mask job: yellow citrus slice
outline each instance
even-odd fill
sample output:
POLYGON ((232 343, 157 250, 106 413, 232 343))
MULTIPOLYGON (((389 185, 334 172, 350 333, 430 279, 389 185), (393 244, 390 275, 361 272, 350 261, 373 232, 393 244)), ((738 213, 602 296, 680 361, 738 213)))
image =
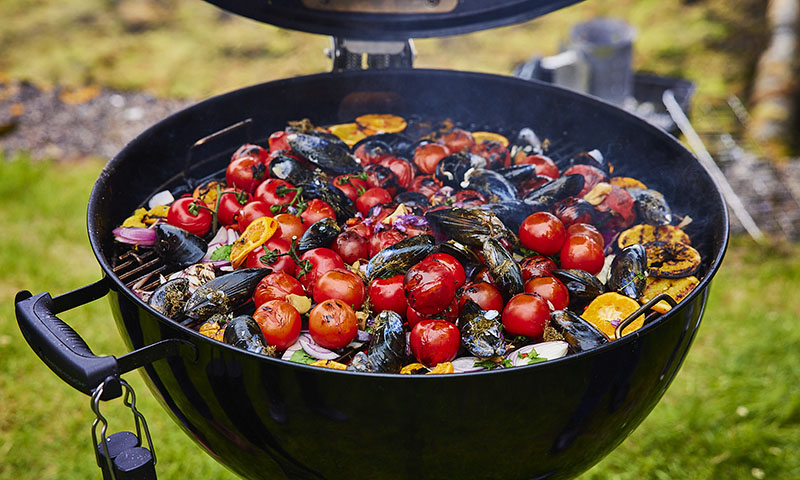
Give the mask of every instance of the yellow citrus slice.
POLYGON ((364 129, 376 133, 396 133, 401 132, 406 129, 407 123, 403 117, 391 114, 367 114, 356 117, 356 123, 364 129))
POLYGON ((454 367, 451 362, 443 362, 439 363, 434 367, 427 373, 428 375, 435 374, 445 374, 454 373, 454 367))
POLYGON ((278 227, 278 223, 273 217, 261 217, 251 222, 242 235, 232 245, 230 255, 231 263, 234 268, 238 268, 246 259, 248 254, 255 249, 269 240, 276 231, 278 227))
POLYGON ((630 188, 630 187, 646 189, 646 185, 637 179, 630 177, 626 177, 622 176, 620 177, 612 177, 609 181, 610 184, 618 186, 622 188, 630 188))
POLYGON ((367 136, 360 128, 357 123, 346 123, 344 124, 339 124, 328 127, 329 131, 343 141, 350 147, 354 145, 359 141, 367 136))
MULTIPOLYGON (((650 276, 646 279, 646 284, 642 295, 639 299, 641 303, 646 303, 660 293, 667 293, 678 303, 697 287, 699 280, 694 276, 690 276, 678 278, 662 278, 650 276)), ((660 313, 665 313, 671 309, 670 305, 665 301, 661 300, 651 308, 660 313)))
POLYGON ((318 360, 311 363, 309 365, 320 367, 333 369, 340 370, 346 370, 347 365, 331 360, 318 360))
MULTIPOLYGON (((596 327, 610 339, 615 339, 615 330, 618 325, 640 307, 639 303, 631 298, 615 292, 610 292, 599 295, 591 302, 581 316, 587 321, 596 327)), ((623 332, 623 336, 628 334, 642 327, 644 320, 644 315, 640 315, 637 319, 632 322, 623 332)))
POLYGON ((476 144, 480 144, 486 141, 493 141, 499 143, 505 147, 508 147, 509 141, 506 137, 500 134, 492 132, 484 131, 477 131, 472 133, 473 138, 476 144))

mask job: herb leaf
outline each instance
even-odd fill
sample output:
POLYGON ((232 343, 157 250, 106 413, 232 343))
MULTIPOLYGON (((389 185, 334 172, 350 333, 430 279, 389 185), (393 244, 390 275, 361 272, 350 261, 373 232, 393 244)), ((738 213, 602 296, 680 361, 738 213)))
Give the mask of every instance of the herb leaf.
POLYGON ((293 353, 289 360, 296 363, 309 364, 313 363, 316 359, 307 354, 303 349, 299 349, 293 353))
POLYGON ((232 249, 232 245, 222 245, 213 251, 211 255, 211 260, 230 260, 230 254, 232 249))

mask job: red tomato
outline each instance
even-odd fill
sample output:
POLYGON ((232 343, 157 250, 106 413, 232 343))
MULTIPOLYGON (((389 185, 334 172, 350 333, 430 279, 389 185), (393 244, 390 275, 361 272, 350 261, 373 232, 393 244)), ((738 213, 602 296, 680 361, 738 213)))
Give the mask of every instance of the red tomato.
POLYGON ((470 153, 476 154, 486 159, 490 169, 496 169, 510 166, 510 156, 508 150, 503 145, 498 142, 490 140, 485 140, 479 144, 475 144, 470 147, 470 153))
POLYGON ((428 256, 428 258, 444 263, 446 265, 453 275, 455 282, 456 289, 461 288, 465 283, 466 278, 464 269, 460 262, 454 257, 446 253, 435 253, 428 256))
POLYGON ((336 299, 328 299, 316 305, 309 314, 309 332, 313 340, 322 347, 330 349, 339 349, 344 347, 356 337, 358 330, 358 323, 353 309, 343 301, 336 299))
POLYGON ((499 312, 503 310, 504 303, 500 292, 496 287, 491 284, 486 282, 479 281, 468 284, 463 290, 461 294, 460 305, 463 306, 467 299, 471 300, 478 304, 484 310, 495 310, 499 312))
POLYGON ((241 209, 249 202, 253 199, 252 195, 243 190, 227 189, 221 193, 217 209, 217 213, 220 224, 226 226, 230 226, 236 223, 241 209))
POLYGON ((282 272, 294 276, 296 271, 296 264, 290 255, 286 255, 289 251, 292 245, 279 237, 272 236, 263 246, 258 247, 248 254, 246 261, 246 268, 269 268, 276 272, 282 272), (285 254, 279 256, 276 254, 285 254))
POLYGON ((490 273, 487 268, 480 268, 473 276, 472 281, 473 283, 478 282, 485 282, 491 285, 496 286, 494 279, 490 273))
POLYGON ((604 240, 602 234, 593 225, 585 223, 576 223, 571 225, 567 229, 567 236, 569 237, 579 235, 587 236, 592 239, 602 247, 604 247, 604 240))
POLYGON ((355 310, 360 309, 364 301, 366 294, 366 289, 363 282, 359 276, 352 272, 344 268, 335 268, 324 273, 318 277, 314 285, 313 292, 313 296, 314 302, 319 303, 328 299, 338 299, 343 301, 349 305, 355 310))
POLYGON ((231 161, 226 170, 226 184, 231 187, 243 189, 250 193, 254 192, 257 186, 264 180, 266 173, 266 167, 264 163, 250 157, 245 157, 231 161))
POLYGON ((522 244, 527 248, 535 251, 543 255, 552 255, 559 252, 566 238, 566 231, 562 222, 554 215, 548 212, 535 212, 526 218, 520 226, 519 237, 522 244))
POLYGON ((361 175, 349 174, 337 176, 332 183, 333 185, 341 190, 354 202, 356 201, 358 197, 366 191, 368 187, 366 180, 361 175))
POLYGON ((569 293, 565 285, 555 277, 551 276, 538 277, 530 278, 524 285, 525 292, 530 293, 535 293, 551 303, 554 310, 559 310, 567 308, 569 301, 569 293))
POLYGON ((561 220, 565 227, 578 223, 592 224, 597 213, 594 206, 585 200, 573 196, 556 203, 552 210, 555 215, 561 220))
POLYGON ((260 281, 255 290, 253 297, 254 302, 257 307, 271 300, 284 300, 288 294, 304 296, 305 292, 302 286, 298 280, 290 275, 283 272, 272 273, 266 276, 260 281))
POLYGON ((266 165, 269 155, 269 151, 258 145, 250 144, 241 145, 232 156, 231 161, 237 160, 241 158, 251 158, 266 165))
POLYGON ((381 142, 371 142, 367 141, 358 146, 353 153, 360 161, 362 166, 366 166, 376 162, 383 156, 391 153, 389 150, 389 146, 381 142))
POLYGON ((539 339, 543 334, 545 325, 549 318, 550 314, 550 309, 545 299, 538 295, 533 293, 520 293, 511 298, 507 303, 501 315, 503 325, 506 331, 513 335, 523 335, 535 339, 539 339))
POLYGON ((238 229, 240 233, 243 233, 253 220, 263 217, 273 217, 269 207, 266 203, 256 200, 254 200, 247 203, 240 211, 238 218, 238 229))
POLYGON ((212 222, 212 215, 211 211, 207 209, 201 201, 190 197, 185 197, 175 200, 170 206, 167 216, 167 222, 172 225, 183 229, 198 236, 203 237, 209 232, 212 222))
POLYGON ((558 167, 556 165, 550 158, 543 155, 530 155, 519 161, 515 162, 518 164, 532 164, 536 166, 535 170, 537 175, 549 177, 551 179, 559 178, 560 174, 558 167))
POLYGON ((306 251, 300 258, 301 264, 297 267, 302 267, 305 262, 309 261, 312 267, 307 273, 299 275, 298 279, 309 294, 313 293, 313 288, 316 282, 317 278, 326 272, 335 268, 344 268, 345 264, 341 257, 332 250, 327 248, 317 248, 306 251))
POLYGON ((280 351, 286 350, 290 346, 296 342, 299 337, 301 328, 301 317, 299 313, 292 305, 285 301, 281 300, 270 300, 259 306, 253 315, 253 317, 259 325, 266 341, 268 345, 273 345, 280 351))
POLYGON ((443 263, 428 259, 411 267, 406 274, 404 280, 404 289, 409 306, 423 314, 436 314, 447 308, 454 298, 456 289, 454 276, 449 267, 443 263))
POLYGON ((274 152, 284 150, 291 150, 287 140, 287 136, 289 135, 289 132, 283 131, 277 131, 272 133, 268 139, 269 148, 271 152, 274 152))
POLYGON ((352 264, 361 258, 365 260, 369 258, 368 241, 362 236, 352 230, 345 230, 336 237, 332 246, 333 250, 340 255, 346 264, 352 264))
POLYGON ((417 311, 409 306, 406 311, 406 317, 409 328, 413 328, 418 322, 425 320, 443 320, 455 324, 458 318, 461 306, 459 298, 455 295, 452 301, 444 310, 435 314, 424 314, 417 311))
POLYGON ((406 238, 406 235, 399 231, 394 229, 390 230, 384 230, 374 234, 369 240, 368 249, 369 259, 385 248, 395 244, 406 238))
POLYGON ((389 168, 377 163, 374 163, 365 167, 364 171, 367 175, 367 183, 369 188, 384 188, 392 197, 396 194, 399 187, 399 177, 389 168))
POLYGON ((625 189, 616 185, 612 185, 611 190, 604 200, 595 208, 601 212, 608 212, 612 214, 610 219, 603 224, 604 228, 612 228, 618 230, 622 230, 627 228, 632 225, 636 218, 636 214, 634 199, 625 189))
POLYGON ((583 176, 585 181, 584 186, 580 193, 575 196, 581 198, 599 183, 607 181, 608 179, 605 173, 601 170, 599 168, 583 164, 577 164, 579 165, 574 165, 563 172, 563 175, 580 174, 583 176))
POLYGON ((345 231, 351 231, 359 235, 368 240, 372 237, 373 231, 371 227, 362 221, 358 221, 354 217, 352 220, 356 221, 356 223, 351 224, 346 227, 345 231))
POLYGON ((581 269, 595 275, 601 271, 604 263, 604 256, 602 247, 588 236, 577 235, 568 238, 561 250, 560 257, 561 267, 565 269, 581 269))
POLYGON ((375 205, 392 202, 392 196, 387 190, 379 187, 367 189, 362 195, 360 195, 356 201, 356 207, 362 215, 367 216, 371 208, 375 205))
POLYGON ((415 192, 421 193, 429 198, 442 188, 442 184, 431 175, 416 175, 408 189, 415 192))
POLYGON ((306 225, 306 228, 316 222, 324 218, 329 218, 336 219, 336 215, 334 209, 327 203, 321 200, 315 198, 307 202, 307 206, 300 215, 301 218, 306 225))
POLYGON ((379 313, 385 310, 391 310, 405 317, 408 306, 405 296, 403 285, 404 275, 400 274, 386 279, 377 278, 371 281, 368 288, 368 293, 372 307, 375 313, 379 313))
POLYGON ((286 241, 291 245, 292 240, 295 236, 298 240, 302 235, 310 224, 304 224, 298 216, 286 213, 275 215, 275 219, 279 224, 279 228, 273 236, 274 237, 278 237, 286 241))
POLYGON ((443 362, 449 362, 455 358, 460 347, 460 332, 454 324, 443 320, 425 320, 418 323, 412 328, 409 341, 412 352, 419 362, 427 366, 432 367, 443 362))
POLYGON ((413 180, 414 176, 414 166, 408 161, 388 154, 387 156, 381 157, 378 164, 390 169, 397 177, 398 185, 404 189, 408 188, 413 180))
POLYGON ((433 174, 436 166, 441 159, 450 154, 449 149, 444 145, 433 143, 429 143, 417 147, 415 151, 413 160, 414 162, 423 174, 433 174))
MULTIPOLYGON (((276 205, 287 205, 293 201, 297 194, 295 190, 289 191, 283 191, 283 189, 295 189, 293 185, 283 180, 274 178, 269 178, 261 183, 256 189, 254 193, 255 198, 271 206, 276 205), (276 192, 281 186, 283 194, 281 196, 276 192)), ((283 210, 274 213, 276 214, 283 210)))
POLYGON ((460 152, 471 147, 475 142, 475 141, 471 133, 465 130, 459 128, 455 128, 443 136, 441 140, 447 147, 450 152, 460 152))
POLYGON ((554 261, 544 256, 531 256, 523 259, 520 263, 520 267, 522 272, 523 280, 527 280, 531 278, 546 276, 552 276, 552 271, 558 268, 554 261))

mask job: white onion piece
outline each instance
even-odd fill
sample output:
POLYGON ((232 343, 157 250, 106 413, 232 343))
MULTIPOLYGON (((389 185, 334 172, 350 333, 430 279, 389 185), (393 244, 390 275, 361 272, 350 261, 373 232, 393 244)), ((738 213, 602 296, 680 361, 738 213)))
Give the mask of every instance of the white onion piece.
POLYGON ((148 208, 151 209, 157 206, 162 205, 167 205, 171 204, 174 200, 174 198, 170 191, 166 190, 157 193, 152 196, 148 203, 148 208))
POLYGON ((460 357, 455 359, 451 362, 454 369, 454 373, 466 373, 484 370, 485 367, 475 365, 476 362, 480 361, 479 357, 469 356, 467 357, 460 357))
POLYGON ((526 346, 516 350, 509 354, 507 358, 511 361, 514 366, 522 366, 528 365, 529 358, 520 356, 523 354, 529 354, 534 348, 538 356, 547 360, 551 360, 563 357, 567 354, 568 346, 567 342, 561 341, 550 341, 526 346))
POLYGON ((357 332, 356 340, 360 341, 361 342, 368 342, 372 339, 372 334, 368 332, 359 329, 357 332))
POLYGON ((295 343, 288 347, 281 357, 282 360, 290 360, 294 353, 302 348, 300 341, 299 340, 295 342, 295 343))
POLYGON ((227 243, 225 244, 233 244, 240 236, 239 232, 232 228, 228 229, 227 230, 227 243))
POLYGON ((309 355, 315 358, 323 360, 333 360, 339 357, 340 355, 330 350, 320 346, 309 336, 303 335, 298 339, 304 351, 309 355))
POLYGON ((154 229, 143 227, 119 227, 111 231, 114 233, 116 240, 122 243, 145 245, 154 245, 156 238, 156 233, 154 229))
POLYGON ((220 227, 219 229, 209 243, 209 248, 213 245, 222 245, 227 244, 228 238, 228 229, 224 227, 220 227))

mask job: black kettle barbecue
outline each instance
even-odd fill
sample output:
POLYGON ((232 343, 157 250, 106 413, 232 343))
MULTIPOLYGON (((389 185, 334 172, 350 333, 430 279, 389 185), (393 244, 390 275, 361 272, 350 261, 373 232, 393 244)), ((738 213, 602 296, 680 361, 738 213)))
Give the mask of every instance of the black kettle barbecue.
MULTIPOLYGON (((21 331, 33 349, 60 377, 84 393, 108 400, 122 394, 121 374, 142 367, 147 384, 179 426, 222 464, 246 478, 339 479, 370 478, 489 479, 571 478, 590 468, 623 441, 656 405, 676 375, 700 325, 713 275, 718 271, 728 242, 728 219, 724 202, 712 179, 694 157, 671 136, 636 117, 599 100, 553 86, 501 76, 437 70, 399 69, 336 72, 269 82, 214 97, 164 119, 134 139, 104 168, 88 200, 88 234, 102 272, 101 281, 61 296, 18 294, 16 308, 21 331), (453 118, 464 124, 491 125, 513 132, 527 126, 559 147, 554 156, 597 148, 614 161, 619 174, 637 177, 670 198, 674 209, 694 219, 686 229, 702 258, 699 286, 675 308, 628 336, 586 352, 543 363, 496 371, 434 376, 408 376, 336 371, 264 357, 211 340, 164 317, 134 295, 114 271, 113 229, 152 193, 221 170, 241 140, 260 143, 290 120, 309 117, 317 124, 335 124, 375 110, 434 119, 453 118), (98 357, 56 314, 104 296, 131 353, 117 357, 98 357), (225 129, 238 123, 245 127, 229 131, 225 129), (230 139, 245 131, 247 138, 230 139)), ((230 1, 231 11, 250 2, 230 1)))

